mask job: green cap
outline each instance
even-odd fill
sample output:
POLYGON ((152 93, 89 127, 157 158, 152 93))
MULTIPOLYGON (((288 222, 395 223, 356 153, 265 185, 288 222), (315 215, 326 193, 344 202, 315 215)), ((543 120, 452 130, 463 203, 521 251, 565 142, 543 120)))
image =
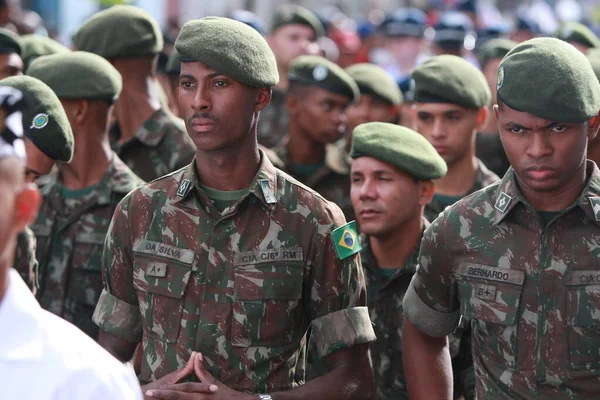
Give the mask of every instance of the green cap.
POLYGON ((35 34, 21 36, 22 52, 21 58, 22 57, 24 65, 24 70, 27 71, 27 69, 33 60, 39 57, 47 55, 70 52, 69 49, 60 43, 48 37, 35 34))
POLYGON ((592 30, 583 24, 576 22, 569 22, 562 25, 556 32, 554 36, 559 39, 568 42, 575 42, 591 48, 600 48, 600 40, 592 30))
POLYGON ((597 78, 600 80, 600 49, 591 49, 585 54, 588 59, 597 78))
POLYGON ((282 26, 293 24, 303 25, 313 29, 316 38, 324 35, 325 33, 324 27, 318 17, 311 11, 303 7, 290 4, 287 4, 280 7, 274 15, 272 21, 271 33, 273 33, 282 26))
POLYGON ((167 75, 179 75, 181 70, 181 63, 179 54, 175 51, 173 51, 169 57, 166 66, 165 71, 167 75))
POLYGON ((488 105, 491 99, 491 93, 483 73, 473 65, 462 58, 452 55, 440 55, 430 59, 417 67, 411 75, 414 82, 414 101, 422 103, 451 103, 471 109, 478 109, 488 105))
POLYGON ((73 38, 73 43, 76 49, 94 53, 108 59, 115 58, 132 58, 156 55, 163 49, 163 37, 160 27, 155 19, 149 14, 138 7, 126 5, 116 5, 105 10, 98 12, 85 22, 83 26, 77 31, 73 38))
POLYGON ((360 94, 371 95, 379 98, 393 105, 400 105, 403 101, 402 92, 397 84, 389 74, 382 68, 373 64, 367 63, 359 63, 344 69, 354 80, 358 86, 360 94))
POLYGON ((122 79, 120 73, 105 59, 95 54, 77 51, 40 57, 32 62, 26 74, 45 82, 55 93, 59 99, 102 99, 113 101, 117 99, 122 89, 122 79))
POLYGON ((72 130, 65 112, 56 94, 44 82, 29 76, 15 76, 0 80, 0 86, 8 86, 22 91, 25 106, 23 112, 23 127, 24 135, 32 141, 34 145, 50 158, 59 161, 67 162, 71 161, 73 155, 74 143, 72 130))
POLYGON ((499 66, 497 83, 498 97, 510 108, 552 121, 568 123, 577 123, 584 122, 598 113, 600 109, 600 85, 586 56, 569 44, 554 38, 537 38, 521 43, 508 53, 499 66))
POLYGON ((182 62, 199 62, 218 72, 225 74, 233 79, 251 86, 263 88, 275 86, 280 81, 275 57, 263 36, 253 28, 244 23, 232 19, 219 17, 206 17, 201 19, 187 22, 182 28, 175 42, 175 48, 182 62))
POLYGON ((22 53, 22 46, 21 41, 18 35, 8 29, 0 28, 0 54, 6 54, 15 53, 21 55, 22 53))
POLYGON ((352 148, 350 154, 353 159, 363 156, 372 157, 394 166, 420 180, 439 179, 447 173, 447 165, 429 141, 420 134, 408 128, 394 124, 379 122, 369 122, 356 127, 353 132, 352 148))
POLYGON ((479 52, 479 56, 481 67, 483 68, 492 60, 497 58, 501 59, 511 50, 519 43, 508 39, 500 38, 495 38, 487 41, 481 48, 479 52))
POLYGON ((320 56, 299 56, 294 60, 290 66, 288 77, 290 81, 304 85, 314 85, 331 92, 345 96, 351 99, 352 102, 356 102, 360 97, 360 93, 357 84, 349 74, 337 65, 320 56))

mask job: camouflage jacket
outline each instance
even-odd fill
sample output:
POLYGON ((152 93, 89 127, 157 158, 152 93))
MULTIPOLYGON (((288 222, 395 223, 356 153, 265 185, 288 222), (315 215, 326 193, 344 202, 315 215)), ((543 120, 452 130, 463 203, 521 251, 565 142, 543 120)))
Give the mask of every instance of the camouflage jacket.
POLYGON ((262 111, 261 110, 257 132, 258 143, 267 148, 272 148, 279 144, 288 130, 289 119, 289 115, 286 102, 287 92, 275 87, 272 91, 272 96, 270 104, 262 111))
MULTIPOLYGON (((498 176, 487 168, 482 161, 478 159, 478 169, 474 183, 470 190, 464 195, 466 196, 490 185, 500 180, 498 176)), ((425 208, 425 216, 428 221, 434 221, 442 211, 444 211, 445 206, 435 195, 431 201, 425 208)))
POLYGON ((111 146, 118 155, 131 169, 136 174, 142 179, 148 182, 181 168, 186 165, 193 159, 196 149, 185 128, 183 121, 164 109, 159 109, 147 120, 134 137, 122 144, 118 143, 120 133, 117 122, 110 131, 111 146))
POLYGON ((35 281, 35 271, 37 271, 38 265, 36 257, 36 239, 32 230, 27 227, 22 233, 18 235, 15 256, 13 264, 13 268, 18 271, 22 278, 30 289, 35 293, 37 289, 37 284, 35 281))
POLYGON ((52 174, 49 183, 42 188, 43 202, 36 221, 31 227, 37 238, 37 258, 40 263, 36 276, 39 286, 36 297, 43 308, 73 323, 92 338, 97 339, 98 329, 92 321, 92 315, 102 289, 101 268, 101 255, 106 234, 116 205, 127 193, 143 183, 114 153, 113 158, 104 177, 94 190, 77 201, 75 207, 70 207, 70 202, 61 196, 60 174, 52 174))
POLYGON ((451 332, 460 314, 471 317, 477 399, 597 399, 600 392, 600 252, 600 171, 593 162, 587 161, 588 181, 580 197, 570 206, 559 213, 545 226, 541 225, 539 213, 527 202, 518 188, 513 170, 509 169, 503 180, 460 201, 445 211, 425 233, 419 258, 419 266, 404 300, 405 315, 422 331, 432 336, 442 336, 451 332))
POLYGON ((288 390, 303 382, 306 331, 310 328, 319 356, 326 356, 338 350, 375 340, 365 302, 365 284, 358 254, 340 260, 336 252, 340 247, 331 237, 332 231, 346 223, 339 208, 273 166, 261 151, 262 162, 247 194, 220 213, 199 185, 195 163, 132 192, 118 206, 108 235, 103 258, 104 290, 94 315, 94 321, 106 332, 131 342, 142 342, 143 352, 140 379, 142 383, 156 380, 185 365, 192 351, 200 351, 210 372, 223 383, 236 390, 252 393, 288 390))
MULTIPOLYGON (((361 258, 367 286, 367 296, 369 312, 377 338, 370 346, 375 380, 376 396, 377 400, 398 399, 408 399, 402 356, 402 321, 403 317, 402 300, 416 271, 420 243, 416 248, 403 267, 396 272, 392 277, 386 278, 382 275, 369 245, 369 237, 361 236, 362 243, 361 258)), ((472 385, 467 381, 473 374, 473 367, 470 349, 466 346, 461 347, 461 336, 452 334, 450 338, 451 344, 451 352, 455 381, 455 398, 462 394, 467 399, 471 399, 474 395, 472 385)), ((429 222, 424 219, 424 227, 428 228, 429 222)), ((469 332, 459 331, 463 335, 469 332)))
POLYGON ((350 197, 350 170, 345 151, 334 144, 330 144, 326 145, 325 161, 323 166, 309 176, 301 176, 293 172, 288 157, 287 140, 285 139, 280 145, 266 152, 273 164, 282 169, 293 177, 320 194, 328 200, 333 202, 341 208, 347 221, 351 221, 355 219, 350 197))

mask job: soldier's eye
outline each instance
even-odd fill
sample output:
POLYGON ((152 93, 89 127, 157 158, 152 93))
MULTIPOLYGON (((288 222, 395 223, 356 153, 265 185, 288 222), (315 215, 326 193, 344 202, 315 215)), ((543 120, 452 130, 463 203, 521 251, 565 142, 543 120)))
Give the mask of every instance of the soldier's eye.
POLYGON ((567 126, 561 125, 555 125, 551 128, 552 132, 560 133, 565 132, 568 128, 567 126))
POLYGON ((223 87, 227 86, 227 82, 222 80, 219 80, 215 81, 215 86, 219 87, 223 87))
POLYGON ((520 134, 524 133, 526 131, 521 127, 511 127, 513 128, 509 128, 509 130, 511 133, 520 134))

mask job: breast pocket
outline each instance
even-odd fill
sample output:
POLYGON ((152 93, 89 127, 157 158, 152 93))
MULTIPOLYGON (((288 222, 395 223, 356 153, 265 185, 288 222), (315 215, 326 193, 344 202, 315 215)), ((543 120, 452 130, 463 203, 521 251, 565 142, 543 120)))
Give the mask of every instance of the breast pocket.
POLYGON ((192 263, 186 263, 161 257, 138 253, 134 253, 134 285, 138 292, 139 307, 144 321, 144 332, 153 338, 170 343, 176 342, 180 331, 184 298, 191 274, 194 269, 192 263))
POLYGON ((304 329, 299 329, 299 312, 298 308, 302 298, 303 280, 303 261, 282 261, 260 264, 236 265, 234 272, 234 290, 232 332, 232 346, 237 347, 264 346, 282 346, 302 337, 304 333, 304 329))
POLYGON ((567 312, 569 359, 569 367, 574 370, 587 370, 600 368, 600 271, 594 270, 587 271, 573 271, 566 277, 567 293, 567 312))
POLYGON ((525 274, 521 271, 468 263, 464 263, 459 266, 457 275, 461 306, 460 310, 461 314, 473 320, 473 340, 481 355, 487 358, 510 368, 515 368, 517 355, 517 321, 525 274))

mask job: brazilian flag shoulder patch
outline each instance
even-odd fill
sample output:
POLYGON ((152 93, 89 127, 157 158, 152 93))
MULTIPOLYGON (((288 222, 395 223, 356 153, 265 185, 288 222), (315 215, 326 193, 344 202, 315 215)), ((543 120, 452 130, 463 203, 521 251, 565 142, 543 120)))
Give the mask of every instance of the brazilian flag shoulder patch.
POLYGON ((356 222, 352 221, 332 231, 332 239, 339 259, 342 260, 359 252, 362 248, 356 228, 356 222))

